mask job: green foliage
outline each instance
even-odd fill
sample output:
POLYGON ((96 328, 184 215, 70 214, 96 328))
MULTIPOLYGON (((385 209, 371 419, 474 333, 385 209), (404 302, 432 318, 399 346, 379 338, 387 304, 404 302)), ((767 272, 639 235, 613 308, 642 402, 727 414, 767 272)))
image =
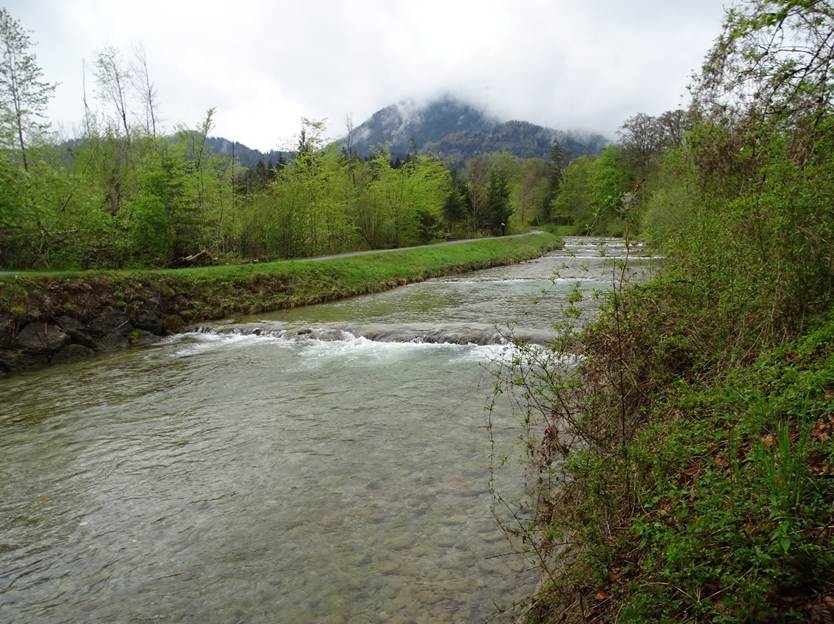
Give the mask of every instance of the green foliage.
POLYGON ((290 257, 326 254, 365 248, 398 247, 428 242, 439 236, 444 224, 466 216, 465 201, 459 194, 453 213, 443 212, 453 191, 449 171, 436 159, 421 156, 395 168, 384 153, 369 161, 348 160, 335 148, 317 149, 314 134, 305 139, 309 147, 274 177, 242 192, 236 185, 236 168, 229 159, 213 155, 204 144, 211 121, 210 115, 197 131, 181 131, 174 141, 133 132, 130 142, 111 133, 91 136, 68 152, 45 146, 29 150, 29 171, 23 171, 11 151, 0 152, 0 205, 6 206, 0 217, 0 265, 12 268, 72 268, 171 265, 180 257, 206 249, 214 258, 290 257))
POLYGON ((629 589, 621 621, 661 620, 689 615, 700 621, 803 621, 802 608, 829 579, 834 559, 833 536, 820 528, 829 525, 834 486, 826 476, 834 457, 830 440, 834 429, 832 389, 834 382, 834 321, 830 317, 818 330, 795 343, 761 359, 756 365, 734 373, 726 382, 705 389, 687 388, 680 390, 665 410, 680 410, 686 418, 659 419, 643 430, 633 446, 637 472, 643 475, 637 496, 643 503, 619 545, 636 544, 640 550, 630 556, 620 582, 629 589))
POLYGON ((641 235, 658 249, 669 252, 674 238, 683 236, 685 232, 691 232, 700 211, 699 193, 696 170, 687 150, 683 148, 675 148, 663 154, 656 173, 646 182, 646 199, 642 209, 641 235))
POLYGON ((0 144, 3 148, 18 151, 24 171, 29 169, 28 144, 37 139, 39 134, 46 130, 48 124, 43 122, 44 112, 56 86, 43 80, 43 72, 38 64, 32 49, 33 45, 29 34, 15 18, 4 8, 0 8, 0 144))
POLYGON ((554 223, 561 224, 576 224, 583 229, 592 222, 593 216, 592 200, 589 183, 593 166, 593 159, 587 156, 582 156, 571 162, 563 172, 560 187, 560 191, 553 201, 551 211, 551 217, 554 223))
POLYGON ((609 146, 597 158, 581 157, 571 162, 563 173, 559 192, 554 199, 551 209, 551 216, 554 222, 562 224, 574 224, 582 233, 616 235, 623 233, 623 223, 621 210, 623 196, 630 190, 632 183, 632 175, 626 166, 620 149, 614 146, 609 146))
POLYGON ((505 234, 506 226, 512 211, 510 204, 510 190, 505 174, 494 168, 490 174, 489 186, 488 188, 485 221, 486 225, 495 233, 505 234))

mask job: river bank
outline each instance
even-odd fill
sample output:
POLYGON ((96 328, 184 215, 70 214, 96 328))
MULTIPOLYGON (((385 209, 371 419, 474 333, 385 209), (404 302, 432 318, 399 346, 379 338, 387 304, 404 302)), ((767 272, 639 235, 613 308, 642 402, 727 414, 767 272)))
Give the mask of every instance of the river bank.
POLYGON ((540 232, 527 235, 340 258, 291 260, 270 263, 169 270, 22 273, 0 276, 0 374, 88 357, 98 352, 113 351, 182 330, 188 324, 324 302, 391 289, 410 282, 524 261, 538 256, 561 245, 559 237, 540 232))

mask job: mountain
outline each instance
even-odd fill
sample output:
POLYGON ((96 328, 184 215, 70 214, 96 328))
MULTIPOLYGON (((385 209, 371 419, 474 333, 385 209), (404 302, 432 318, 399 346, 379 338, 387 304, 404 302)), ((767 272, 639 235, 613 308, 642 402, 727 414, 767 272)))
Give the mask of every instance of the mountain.
MULTIPOLYGON (((403 157, 410 153, 425 153, 432 154, 454 165, 459 165, 476 154, 497 151, 507 151, 521 158, 548 158, 553 141, 558 140, 568 158, 572 159, 585 154, 596 155, 610 142, 599 134, 560 131, 523 121, 500 121, 467 103, 452 97, 447 96, 420 106, 412 101, 404 101, 379 110, 366 121, 354 129, 350 136, 351 151, 363 157, 389 144, 392 156, 403 157)), ((347 147, 348 136, 338 142, 343 147, 347 147)))
POLYGON ((206 140, 206 145, 215 155, 225 155, 242 165, 252 168, 256 166, 259 161, 263 161, 266 166, 271 167, 282 161, 287 162, 293 158, 293 152, 271 150, 265 153, 246 146, 238 142, 229 140, 221 137, 208 137, 206 140))

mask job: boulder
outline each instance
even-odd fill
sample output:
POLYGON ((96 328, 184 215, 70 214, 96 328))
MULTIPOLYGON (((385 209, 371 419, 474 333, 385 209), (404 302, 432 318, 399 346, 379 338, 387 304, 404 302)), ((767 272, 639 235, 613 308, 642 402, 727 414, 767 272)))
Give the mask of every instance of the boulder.
POLYGON ((57 321, 63 331, 69 335, 72 343, 81 345, 90 349, 96 349, 95 342, 89 333, 86 326, 79 320, 69 316, 64 315, 57 318, 57 321))
POLYGON ((27 324, 17 335, 15 341, 15 345, 25 351, 32 353, 52 353, 59 350, 70 341, 70 336, 62 331, 60 327, 56 325, 44 322, 35 321, 27 324))
POLYGON ((133 315, 132 321, 132 325, 137 328, 151 333, 157 335, 163 335, 166 333, 162 318, 154 311, 147 308, 142 308, 133 315))
POLYGON ((48 364, 48 354, 45 352, 32 353, 19 350, 0 350, 0 370, 4 370, 8 372, 43 366, 48 364))
POLYGON ((185 321, 179 316, 175 314, 171 314, 173 315, 168 315, 163 318, 163 322, 164 328, 167 333, 175 333, 181 331, 185 325, 185 321))
POLYGON ((82 330, 84 325, 78 320, 72 317, 66 315, 62 315, 56 319, 63 331, 69 334, 73 331, 82 330))
POLYGON ((113 334, 119 334, 125 337, 132 330, 132 326, 126 313, 118 310, 111 309, 101 314, 97 317, 89 324, 89 328, 92 334, 98 336, 105 336, 113 334))
POLYGON ((87 332, 82 329, 74 329, 67 332, 71 338, 71 342, 84 346, 91 349, 96 349, 96 342, 87 332))

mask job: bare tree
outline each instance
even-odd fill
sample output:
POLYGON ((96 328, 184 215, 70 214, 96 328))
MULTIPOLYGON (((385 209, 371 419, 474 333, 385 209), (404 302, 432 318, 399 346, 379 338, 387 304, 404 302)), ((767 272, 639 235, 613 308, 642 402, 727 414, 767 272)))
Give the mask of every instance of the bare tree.
POLYGON ((89 138, 91 136, 92 128, 92 114, 88 103, 86 83, 87 72, 86 67, 86 60, 82 58, 82 95, 84 111, 84 121, 85 137, 89 138))
POLYGON ((44 130, 49 125, 42 121, 46 107, 56 85, 42 81, 43 73, 31 49, 33 45, 28 32, 23 28, 18 20, 14 19, 6 9, 0 7, 0 113, 0 125, 8 142, 16 143, 20 151, 24 170, 28 171, 29 165, 27 157, 27 141, 32 133, 44 130))
POLYGON ((130 144, 130 131, 128 119, 127 98, 126 90, 131 80, 131 73, 124 65, 118 50, 108 46, 97 55, 95 74, 99 88, 99 95, 101 99, 112 105, 118 120, 123 129, 128 145, 130 144))
POLYGON ((618 132, 624 155, 636 172, 640 180, 644 180, 656 165, 659 158, 663 151, 673 146, 680 144, 686 131, 690 128, 690 120, 688 114, 682 110, 667 111, 658 117, 640 113, 627 119, 618 132))
POLYGON ((145 129, 151 136, 156 137, 157 114, 157 90, 155 85, 151 82, 148 68, 147 57, 144 49, 140 44, 134 47, 134 67, 132 72, 133 86, 139 95, 143 108, 145 120, 145 129))

